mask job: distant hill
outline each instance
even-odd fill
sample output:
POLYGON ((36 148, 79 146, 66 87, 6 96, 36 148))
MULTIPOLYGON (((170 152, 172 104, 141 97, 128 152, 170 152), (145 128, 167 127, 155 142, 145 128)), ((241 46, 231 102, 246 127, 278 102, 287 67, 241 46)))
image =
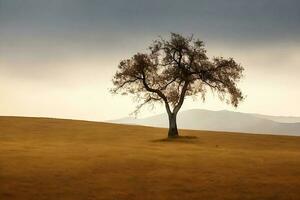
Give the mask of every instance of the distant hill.
MULTIPOLYGON (((218 111, 214 111, 198 109, 194 109, 192 110, 183 111, 178 114, 178 127, 182 129, 206 130, 219 131, 239 132, 256 133, 274 134, 287 135, 296 135, 300 136, 300 117, 293 117, 273 116, 257 114, 247 113, 234 112, 225 110, 218 111)), ((141 119, 130 117, 109 121, 114 123, 129 124, 133 124, 150 126, 159 127, 168 127, 168 119, 166 114, 157 115, 141 119)))
POLYGON ((275 116, 265 115, 257 114, 253 114, 254 116, 259 117, 264 119, 268 119, 274 121, 284 123, 300 123, 300 117, 283 116, 275 116))

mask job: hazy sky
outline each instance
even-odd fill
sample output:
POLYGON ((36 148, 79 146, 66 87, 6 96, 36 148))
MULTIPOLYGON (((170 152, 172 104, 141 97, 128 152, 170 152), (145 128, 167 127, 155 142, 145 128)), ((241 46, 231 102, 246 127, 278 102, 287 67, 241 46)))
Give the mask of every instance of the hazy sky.
MULTIPOLYGON (((205 41, 209 56, 232 56, 245 67, 245 77, 240 85, 247 98, 238 109, 234 109, 211 95, 204 104, 202 101, 192 102, 188 98, 182 109, 199 108, 218 110, 223 109, 277 115, 300 115, 300 15, 300 0, 292 0, 161 0, 111 0, 107 1, 95 0, 0 0, 0 115, 40 116, 97 120, 107 120, 126 116, 135 109, 130 97, 111 95, 108 90, 111 86, 111 80, 120 60, 129 57, 138 51, 145 51, 147 46, 160 35, 166 37, 171 32, 176 32, 197 37, 205 41)), ((145 110, 141 116, 149 115, 155 111, 145 110)), ((162 107, 158 107, 155 113, 165 112, 162 107)))

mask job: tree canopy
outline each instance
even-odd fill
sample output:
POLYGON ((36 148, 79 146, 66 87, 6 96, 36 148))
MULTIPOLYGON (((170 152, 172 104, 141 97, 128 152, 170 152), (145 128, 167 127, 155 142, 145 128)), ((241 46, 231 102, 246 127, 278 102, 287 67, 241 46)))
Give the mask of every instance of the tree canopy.
POLYGON ((198 39, 194 39, 193 36, 185 37, 179 34, 171 33, 171 37, 167 40, 160 38, 152 43, 149 47, 149 53, 137 53, 130 58, 121 61, 113 80, 114 88, 111 90, 116 93, 119 92, 124 95, 131 94, 135 96, 136 100, 140 103, 137 107, 137 111, 143 106, 147 104, 157 103, 161 103, 165 104, 168 115, 176 115, 183 103, 186 97, 199 96, 204 100, 208 90, 218 94, 219 98, 237 107, 239 102, 243 100, 243 96, 241 90, 237 87, 237 83, 242 77, 243 67, 232 58, 215 57, 211 59, 207 57, 204 42, 198 39))

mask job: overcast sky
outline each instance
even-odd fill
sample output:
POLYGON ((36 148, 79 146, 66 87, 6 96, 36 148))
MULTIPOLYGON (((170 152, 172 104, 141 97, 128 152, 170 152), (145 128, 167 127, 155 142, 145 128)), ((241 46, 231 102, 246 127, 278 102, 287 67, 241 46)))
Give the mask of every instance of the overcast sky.
MULTIPOLYGON (((205 42, 209 56, 217 56, 232 57, 245 67, 245 76, 240 86, 247 97, 237 110, 210 95, 205 103, 199 101, 193 102, 188 98, 182 109, 200 108, 216 110, 224 109, 275 115, 300 115, 300 55, 300 0, 288 0, 180 0, 111 0, 107 1, 91 0, 0 0, 0 115, 40 116, 96 120, 107 120, 126 116, 134 110, 135 106, 129 97, 111 95, 108 90, 111 86, 111 80, 120 60, 129 57, 135 53, 146 51, 147 46, 160 35, 167 38, 171 31, 187 35, 193 34, 205 42)), ((145 109, 141 116, 164 112, 163 107, 158 107, 155 111, 145 109)))

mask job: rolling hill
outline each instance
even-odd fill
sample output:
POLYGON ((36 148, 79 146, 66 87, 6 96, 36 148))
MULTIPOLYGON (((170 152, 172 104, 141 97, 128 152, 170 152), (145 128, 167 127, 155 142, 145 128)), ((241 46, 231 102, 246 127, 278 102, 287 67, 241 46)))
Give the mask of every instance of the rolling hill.
MULTIPOLYGON (((193 110, 189 110, 178 113, 178 127, 184 129, 202 130, 221 131, 238 132, 257 133, 272 134, 289 135, 293 135, 300 136, 300 117, 293 117, 271 116, 265 115, 244 113, 228 111, 224 110, 218 111, 203 110, 199 109, 195 109, 193 110)), ((144 125, 158 127, 168 127, 168 119, 166 114, 161 114, 150 117, 138 119, 131 117, 124 118, 116 120, 110 121, 114 123, 144 125)))
POLYGON ((95 122, 42 118, 0 117, 0 200, 51 200, 55 199, 68 200, 112 200, 116 199, 129 200, 197 200, 201 199, 220 200, 241 200, 268 199, 277 200, 300 199, 300 137, 215 132, 205 131, 180 130, 180 134, 185 137, 170 140, 165 138, 167 133, 166 129, 95 122))

